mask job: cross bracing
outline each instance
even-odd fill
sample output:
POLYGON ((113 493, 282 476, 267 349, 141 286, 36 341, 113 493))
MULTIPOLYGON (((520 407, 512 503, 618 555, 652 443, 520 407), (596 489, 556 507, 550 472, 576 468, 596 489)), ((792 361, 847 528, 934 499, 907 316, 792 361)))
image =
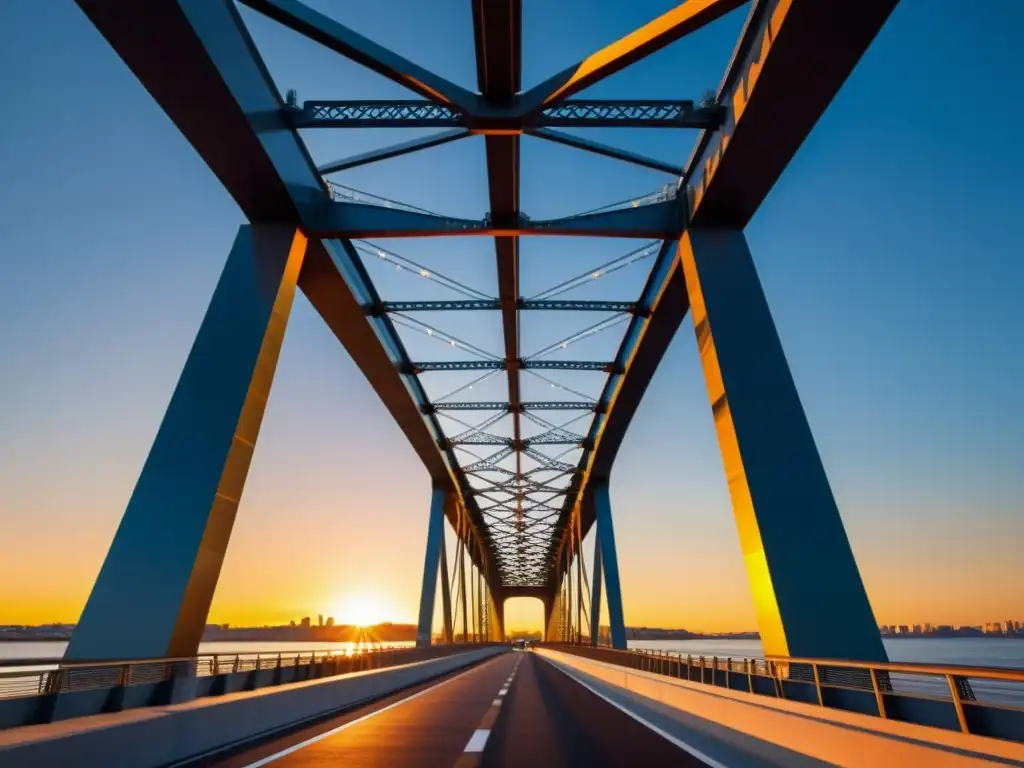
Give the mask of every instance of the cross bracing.
POLYGON ((412 92, 405 99, 347 99, 344 91, 281 96, 235 3, 230 0, 151 0, 142 11, 113 0, 78 0, 81 7, 206 162, 252 223, 288 222, 311 239, 299 286, 354 358, 427 467, 433 483, 457 494, 481 550, 471 555, 494 563, 493 586, 556 587, 557 567, 573 510, 584 507, 583 530, 594 520, 586 505, 588 487, 607 478, 623 435, 654 371, 689 307, 675 252, 679 236, 698 227, 743 229, 890 11, 895 0, 688 0, 576 64, 527 89, 522 84, 521 0, 472 1, 476 83, 458 85, 346 27, 343 11, 328 15, 295 0, 237 0, 252 10, 412 92), (590 99, 586 89, 748 4, 746 22, 720 85, 711 95, 666 93, 662 99, 590 99), (519 193, 522 138, 668 175, 646 189, 608 190, 608 203, 596 208, 567 200, 564 215, 541 217, 519 193), (403 156, 445 151, 472 141, 483 142, 488 194, 472 212, 447 211, 443 195, 425 207, 359 189, 344 174, 403 156), (521 238, 557 236, 573 249, 581 238, 617 238, 622 254, 539 291, 522 290, 521 238), (468 238, 493 243, 497 285, 472 285, 455 270, 442 275, 396 238, 468 238), (314 159, 300 130, 343 135, 393 128, 437 128, 435 133, 355 154, 314 159), (608 128, 648 127, 679 138, 679 151, 665 161, 589 138, 608 128), (642 289, 589 299, 578 292, 634 272, 647 275, 642 289), (546 313, 581 319, 571 334, 532 338, 533 317, 546 313), (428 285, 443 295, 416 290, 382 294, 375 271, 383 267, 428 285), (501 329, 497 343, 465 331, 489 315, 501 329), (595 339, 615 342, 606 352, 588 354, 595 339), (542 424, 527 416, 550 411, 542 424))

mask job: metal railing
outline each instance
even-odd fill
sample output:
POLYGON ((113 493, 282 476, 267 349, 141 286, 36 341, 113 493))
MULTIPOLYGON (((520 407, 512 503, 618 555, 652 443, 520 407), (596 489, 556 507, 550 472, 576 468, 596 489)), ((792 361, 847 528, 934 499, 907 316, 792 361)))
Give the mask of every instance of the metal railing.
POLYGON ((165 658, 107 661, 86 661, 66 662, 60 659, 0 659, 0 699, 63 692, 102 689, 165 682, 177 676, 203 677, 234 673, 260 671, 314 665, 327 665, 324 676, 385 667, 415 660, 417 649, 408 647, 375 646, 350 651, 346 649, 299 652, 292 651, 270 652, 234 652, 199 654, 193 657, 165 658))
POLYGON ((587 645, 551 644, 553 648, 619 665, 676 678, 735 690, 874 715, 884 718, 957 729, 961 731, 1024 742, 1024 670, 1017 669, 914 663, 883 663, 790 657, 740 658, 696 655, 644 649, 618 650, 587 645), (946 717, 951 707, 953 718, 946 717))

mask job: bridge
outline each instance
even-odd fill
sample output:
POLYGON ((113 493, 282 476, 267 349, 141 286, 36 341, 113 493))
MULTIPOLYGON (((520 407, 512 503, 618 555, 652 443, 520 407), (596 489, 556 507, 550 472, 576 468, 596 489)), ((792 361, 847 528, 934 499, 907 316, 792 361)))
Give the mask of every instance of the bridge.
POLYGON ((159 706, 148 727, 202 732, 201 718, 222 718, 219 737, 189 736, 158 758, 138 747, 138 764, 297 764, 356 754, 375 764, 421 762, 728 764, 843 762, 852 754, 898 754, 903 764, 994 759, 1023 762, 1020 709, 977 699, 971 681, 1021 682, 1011 671, 891 666, 755 268, 743 230, 889 16, 897 0, 690 0, 529 90, 522 89, 521 0, 472 0, 477 87, 470 91, 386 49, 298 0, 240 0, 240 4, 412 91, 416 99, 344 101, 335 93, 281 95, 232 0, 75 1, 230 193, 245 217, 123 518, 62 661, 34 674, 34 703, 4 712, 24 727, 0 732, 0 755, 54 755, 138 733, 138 708, 159 706), (426 468, 431 482, 416 648, 356 657, 204 659, 200 642, 239 504, 297 288, 302 291, 366 378, 426 468), (649 383, 688 313, 697 342, 764 649, 764 660, 688 659, 627 651, 610 489, 615 458, 649 383), (519 199, 520 139, 525 135, 662 172, 673 180, 659 189, 558 219, 534 219, 519 199), (480 219, 449 216, 360 191, 337 180, 343 171, 478 136, 485 142, 488 201, 480 219), (717 91, 687 100, 597 100, 577 97, 583 90, 745 5, 747 19, 717 91), (520 291, 519 239, 552 236, 619 238, 623 254, 532 296, 520 291), (492 238, 498 286, 483 290, 419 264, 393 239, 454 236, 492 238), (438 128, 439 132, 316 166, 300 131, 438 128), (580 129, 609 126, 692 132, 688 159, 675 165, 579 137, 580 129), (529 654, 508 653, 503 605, 514 597, 537 598, 544 605, 544 643, 529 654), (444 291, 447 299, 419 300, 381 297, 367 267, 376 261, 444 291), (538 310, 580 318, 580 330, 539 349, 523 345, 523 315, 538 310), (611 300, 574 300, 571 291, 629 267, 649 270, 640 293, 611 300), (504 349, 483 349, 446 330, 478 312, 499 313, 504 349), (614 357, 574 358, 568 348, 599 333, 621 337, 614 357), (401 334, 418 333, 437 341, 436 359, 411 359, 401 334), (935 678, 942 689, 906 693, 893 683, 903 675, 935 678), (569 372, 603 379, 596 398, 557 378, 569 372), (500 400, 474 400, 472 387, 497 377, 508 395, 500 400), (440 395, 429 377, 469 373, 470 378, 440 395), (559 399, 532 399, 527 382, 547 384, 559 399), (601 605, 609 615, 609 647, 599 647, 601 605), (592 531, 597 545, 588 568, 581 544, 592 531), (446 551, 446 525, 455 535, 456 552, 446 551), (419 318, 458 317, 442 327, 419 318), (438 592, 443 622, 433 627, 438 592))

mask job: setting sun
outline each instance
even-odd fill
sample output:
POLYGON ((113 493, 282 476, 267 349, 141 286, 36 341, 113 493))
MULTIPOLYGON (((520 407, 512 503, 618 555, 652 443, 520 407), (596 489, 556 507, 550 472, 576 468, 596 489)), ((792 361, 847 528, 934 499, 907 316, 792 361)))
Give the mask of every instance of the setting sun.
POLYGON ((389 606, 385 601, 375 596, 361 594, 346 597, 341 601, 337 610, 337 621, 342 624, 350 624, 362 627, 372 626, 393 619, 389 614, 389 606))

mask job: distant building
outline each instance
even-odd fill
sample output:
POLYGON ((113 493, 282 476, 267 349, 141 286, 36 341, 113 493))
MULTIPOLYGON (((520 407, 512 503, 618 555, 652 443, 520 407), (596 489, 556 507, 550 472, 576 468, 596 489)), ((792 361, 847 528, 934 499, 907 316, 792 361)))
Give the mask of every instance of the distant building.
POLYGON ((898 629, 899 635, 909 635, 909 629, 908 625, 899 625, 898 629))
POLYGON ((912 631, 914 635, 921 635, 922 633, 922 628, 920 624, 914 624, 913 627, 912 631))
POLYGON ((1017 630, 1017 626, 1015 620, 1006 620, 1004 629, 1006 634, 1014 634, 1017 630))
POLYGON ((328 617, 326 621, 326 626, 329 627, 333 627, 335 626, 335 622, 334 617, 328 617))
POLYGON ((880 634, 884 635, 888 635, 890 633, 890 629, 889 625, 881 625, 880 628, 880 634))
POLYGON ((291 620, 290 622, 290 626, 291 628, 295 628, 296 626, 295 620, 291 620))
POLYGON ((324 625, 324 618, 322 614, 318 614, 318 626, 323 627, 324 625))
POLYGON ((301 618, 300 625, 303 628, 310 628, 311 624, 309 616, 301 618))
POLYGON ((933 625, 930 623, 926 622, 924 625, 924 633, 927 634, 932 634, 934 631, 933 625))

